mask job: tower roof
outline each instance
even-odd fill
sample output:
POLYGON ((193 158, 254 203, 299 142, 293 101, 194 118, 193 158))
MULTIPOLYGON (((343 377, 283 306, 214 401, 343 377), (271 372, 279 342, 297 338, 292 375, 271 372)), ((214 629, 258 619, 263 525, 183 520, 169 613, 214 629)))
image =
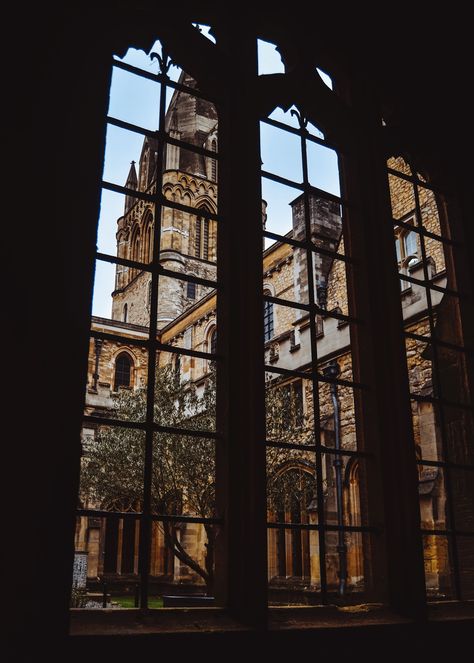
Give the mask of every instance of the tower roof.
POLYGON ((129 188, 136 189, 138 184, 138 179, 135 167, 135 161, 132 160, 126 183, 126 187, 129 188))

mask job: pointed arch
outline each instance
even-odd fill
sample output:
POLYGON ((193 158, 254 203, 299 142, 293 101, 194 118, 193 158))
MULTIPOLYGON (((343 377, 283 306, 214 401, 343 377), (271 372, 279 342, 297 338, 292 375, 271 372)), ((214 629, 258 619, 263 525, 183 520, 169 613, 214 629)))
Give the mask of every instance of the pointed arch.
POLYGON ((133 387, 133 377, 134 363, 132 358, 128 352, 122 351, 117 356, 115 360, 114 375, 114 391, 117 391, 121 387, 133 387))
POLYGON ((143 262, 148 263, 152 262, 153 252, 153 236, 154 222, 152 213, 149 209, 145 216, 143 224, 143 262))
MULTIPOLYGON (((141 262, 141 232, 138 223, 135 223, 133 227, 132 226, 130 245, 130 260, 137 262, 141 262)), ((132 280, 138 273, 138 268, 131 268, 131 276, 132 280)))
MULTIPOLYGON (((304 463, 297 460, 289 460, 275 471, 273 480, 269 486, 269 493, 274 510, 273 515, 277 523, 306 524, 310 522, 310 512, 312 508, 315 495, 315 481, 314 470, 304 463)), ((276 574, 280 579, 292 577, 309 579, 311 575, 310 542, 310 531, 297 528, 290 529, 283 526, 278 528, 274 540, 274 556, 276 560, 275 568, 276 574)))
POLYGON ((195 217, 194 244, 194 255, 205 260, 209 260, 215 256, 214 237, 214 228, 210 225, 216 223, 210 220, 207 216, 203 216, 199 215, 199 210, 204 210, 211 213, 213 212, 212 210, 206 201, 198 205, 198 216, 195 217))
MULTIPOLYGON (((211 159, 211 179, 213 182, 217 182, 217 160, 215 159, 211 159)), ((211 151, 217 153, 217 138, 213 138, 211 142, 211 151)))
MULTIPOLYGON (((273 303, 266 300, 265 299, 263 303, 264 315, 264 342, 269 341, 274 335, 274 310, 273 303)), ((263 292, 264 295, 272 296, 272 294, 268 287, 263 292)))

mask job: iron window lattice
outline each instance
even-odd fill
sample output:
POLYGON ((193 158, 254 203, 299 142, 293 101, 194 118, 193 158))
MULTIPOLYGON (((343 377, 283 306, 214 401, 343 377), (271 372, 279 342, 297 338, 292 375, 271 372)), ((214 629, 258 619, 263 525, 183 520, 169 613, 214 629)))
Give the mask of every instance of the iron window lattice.
MULTIPOLYGON (((150 596, 149 585, 153 522, 196 523, 223 526, 223 517, 209 518, 175 514, 156 513, 151 506, 154 435, 161 433, 181 435, 197 438, 219 441, 223 436, 216 432, 164 426, 154 423, 154 408, 156 369, 155 359, 159 351, 171 352, 175 358, 174 365, 175 375, 180 369, 180 356, 196 357, 209 360, 215 368, 222 359, 216 352, 216 335, 210 352, 203 352, 162 343, 158 340, 158 313, 159 279, 161 275, 177 279, 185 284, 190 297, 195 297, 198 284, 217 292, 217 282, 189 274, 163 268, 160 263, 161 245, 161 223, 154 223, 150 263, 122 258, 96 251, 96 260, 128 267, 134 273, 149 273, 151 277, 147 287, 147 303, 150 314, 146 339, 131 339, 120 334, 102 333, 91 329, 91 336, 104 341, 113 341, 147 349, 148 359, 146 390, 146 417, 144 422, 124 421, 91 415, 83 417, 84 423, 97 426, 106 425, 144 431, 145 437, 145 450, 142 509, 138 512, 115 512, 78 508, 77 516, 88 516, 92 514, 106 518, 130 518, 139 520, 139 550, 138 555, 139 605, 142 610, 147 610, 150 596)), ((193 214, 199 213, 199 229, 204 228, 203 247, 199 252, 198 260, 204 252, 204 262, 208 262, 209 242, 209 219, 220 222, 220 217, 205 208, 198 209, 166 199, 162 191, 162 175, 164 163, 164 147, 169 144, 184 148, 188 151, 211 157, 216 164, 220 156, 215 150, 211 152, 200 147, 174 139, 164 130, 166 111, 166 89, 169 87, 203 99, 202 92, 174 82, 167 76, 172 60, 163 48, 163 55, 150 54, 159 60, 160 74, 154 75, 113 59, 112 66, 121 68, 143 78, 150 78, 160 84, 160 96, 158 130, 154 132, 109 116, 106 123, 146 136, 152 137, 157 140, 156 161, 156 191, 150 193, 131 189, 103 180, 102 188, 153 204, 153 218, 160 219, 163 207, 167 207, 193 214)), ((124 381, 127 376, 122 376, 123 370, 118 377, 124 381)))
MULTIPOLYGON (((419 178, 413 165, 408 160, 407 164, 413 174, 402 173, 392 168, 387 168, 388 176, 398 177, 410 186, 414 201, 414 208, 400 220, 392 219, 394 226, 403 228, 405 236, 409 233, 412 237, 416 237, 423 271, 423 280, 415 279, 399 272, 399 279, 407 285, 413 283, 422 287, 426 296, 427 316, 429 332, 428 336, 420 336, 404 329, 403 333, 404 339, 412 339, 422 343, 431 351, 432 395, 422 395, 414 393, 410 390, 410 399, 414 402, 429 402, 433 405, 441 436, 440 460, 418 458, 416 462, 419 468, 432 467, 442 471, 441 480, 446 492, 446 525, 444 529, 421 527, 420 536, 444 537, 447 541, 449 550, 448 563, 451 567, 453 598, 457 600, 463 600, 465 593, 461 579, 459 544, 459 539, 473 537, 474 530, 461 530, 456 525, 455 504, 453 482, 453 472, 460 471, 472 473, 473 465, 468 463, 463 464, 452 461, 449 451, 449 432, 445 416, 446 408, 454 408, 464 411, 472 419, 474 408, 471 403, 460 402, 447 398, 443 385, 440 352, 445 348, 459 353, 459 361, 464 362, 467 355, 472 355, 472 348, 465 346, 465 339, 456 343, 447 342, 439 338, 436 327, 437 315, 433 302, 432 291, 454 298, 457 303, 455 316, 459 315, 459 300, 465 297, 464 292, 448 287, 449 275, 445 287, 437 286, 433 282, 436 275, 430 275, 428 267, 429 259, 426 241, 432 239, 440 243, 448 267, 447 276, 453 260, 452 251, 461 247, 459 243, 443 233, 442 222, 449 228, 449 219, 443 218, 442 209, 438 202, 446 196, 445 192, 419 178), (419 192, 423 190, 431 192, 436 201, 436 216, 440 229, 439 233, 431 232, 425 227, 419 192)), ((465 366, 459 377, 465 381, 465 366)))
MULTIPOLYGON (((337 319, 340 323, 363 324, 362 320, 343 314, 337 310, 328 311, 326 305, 326 289, 318 288, 315 279, 316 258, 318 254, 341 260, 342 265, 352 263, 350 254, 343 254, 319 245, 314 240, 334 240, 319 231, 315 232, 311 225, 310 197, 314 196, 335 203, 343 209, 350 205, 350 201, 315 187, 309 181, 306 141, 328 146, 327 142, 309 134, 306 127, 308 121, 297 108, 290 112, 297 118, 299 129, 294 128, 266 117, 259 120, 300 137, 300 154, 303 177, 302 182, 298 183, 276 175, 262 168, 261 177, 299 189, 303 192, 304 220, 304 240, 263 231, 263 236, 291 246, 304 248, 306 256, 305 272, 308 283, 308 304, 288 300, 273 296, 266 290, 263 294, 264 316, 264 341, 269 341, 270 317, 271 312, 271 331, 273 335, 273 304, 296 310, 309 311, 310 347, 310 365, 302 370, 287 369, 276 366, 264 366, 266 373, 294 379, 298 378, 311 384, 311 403, 314 420, 312 432, 315 441, 315 445, 287 444, 272 440, 266 442, 267 448, 278 449, 291 449, 304 451, 305 447, 315 453, 314 469, 318 523, 267 522, 267 527, 282 532, 289 530, 294 532, 317 531, 319 550, 320 603, 325 604, 330 602, 327 577, 326 538, 329 532, 338 532, 339 582, 339 595, 344 595, 344 585, 347 572, 345 533, 374 534, 380 533, 380 527, 373 525, 352 526, 344 523, 344 507, 340 493, 337 498, 339 521, 337 526, 326 522, 325 509, 325 492, 323 484, 323 454, 333 455, 333 464, 339 477, 343 457, 361 459, 371 455, 360 451, 327 448, 321 440, 319 385, 326 383, 336 394, 338 385, 366 390, 368 386, 338 378, 339 374, 318 370, 319 362, 317 344, 320 331, 318 324, 318 315, 337 319)), ((344 217, 341 231, 344 236, 344 217)))
MULTIPOLYGON (((156 306, 158 291, 158 283, 160 275, 167 272, 159 266, 160 238, 160 224, 156 223, 154 232, 153 257, 151 265, 142 265, 142 269, 148 269, 152 275, 151 286, 151 321, 148 339, 146 344, 149 350, 149 378, 154 378, 154 363, 151 358, 160 347, 156 333, 156 306)), ((152 521, 165 517, 151 514, 149 498, 144 500, 143 514, 133 515, 141 521, 142 536, 140 538, 140 567, 142 583, 141 588, 141 607, 146 610, 148 597, 147 584, 149 568, 150 525, 152 521)), ((158 185, 155 195, 145 194, 129 190, 125 187, 120 187, 112 183, 103 182, 103 188, 130 195, 136 198, 150 201, 155 204, 155 218, 160 218, 159 213, 164 205, 172 208, 195 213, 195 209, 164 199, 158 185)), ((147 458, 147 465, 148 470, 145 475, 145 497, 149 496, 150 479, 152 435, 154 431, 158 430, 153 421, 151 400, 153 392, 152 385, 152 380, 148 379, 148 394, 147 419, 143 428, 146 432, 147 458)), ((311 186, 307 180, 307 163, 302 184, 290 183, 303 191, 305 198, 305 213, 306 223, 309 224, 308 203, 308 194, 316 194, 349 206, 350 202, 327 193, 311 186)), ((161 88, 160 117, 160 128, 164 125, 164 99, 167 86, 177 89, 184 87, 169 81, 166 70, 152 79, 160 81, 161 88)), ((160 130, 152 135, 158 137, 160 148, 166 143, 176 144, 196 153, 209 155, 202 150, 181 142, 172 140, 160 130)), ((324 447, 319 437, 318 441, 315 446, 317 474, 321 475, 321 456, 324 451, 324 447)), ((320 522, 317 528, 323 545, 320 559, 324 559, 324 532, 331 529, 331 525, 320 522)), ((313 355, 313 363, 317 363, 316 330, 314 323, 311 323, 311 336, 313 355)), ((299 130, 295 130, 301 136, 303 165, 305 162, 305 140, 313 139, 304 135, 304 119, 299 130)), ((98 253, 96 258, 119 264, 133 264, 132 261, 121 261, 113 256, 108 256, 98 253)), ((176 278, 180 278, 186 281, 204 285, 202 280, 184 275, 175 274, 176 278)), ((285 184, 289 181, 269 173, 262 172, 263 176, 285 184)), ((147 135, 146 131, 138 127, 127 125, 128 129, 147 135)), ((313 244, 308 249, 308 262, 311 266, 310 251, 317 252, 313 244)), ((219 220, 218 216, 211 213, 205 212, 208 218, 219 220)), ((318 382, 318 378, 313 377, 313 397, 317 391, 314 387, 318 382)), ((193 89, 190 93, 198 97, 201 95, 193 89)), ((179 521, 179 516, 169 516, 172 520, 179 521)), ((113 118, 109 118, 109 123, 118 124, 113 118)), ((423 234, 425 230, 421 228, 414 231, 423 234)), ((319 434, 315 417, 315 434, 319 434)), ((132 68, 139 75, 146 75, 142 72, 132 68)), ((81 510, 77 513, 86 515, 86 510, 81 510)), ((350 261, 350 257, 343 256, 344 261, 350 261)), ((174 352, 187 354, 175 348, 174 352)), ((367 529, 367 531, 376 531, 376 527, 367 529)), ((265 236, 271 237, 272 233, 265 233, 265 236)), ((223 523, 222 519, 216 519, 216 522, 223 523)), ((344 531, 353 531, 348 526, 344 531)), ((274 523, 268 523, 268 527, 273 527, 274 523)), ((118 64, 114 60, 114 66, 123 66, 118 64)), ((284 128, 294 133, 294 129, 284 128)), ((212 158, 220 158, 215 153, 212 158)), ((194 522, 204 522, 201 518, 194 522)), ((363 453, 358 453, 357 456, 363 457, 363 453)), ((320 491, 320 486, 318 486, 318 498, 320 491)), ((85 421, 93 421, 85 417, 85 421)), ((113 421, 113 425, 117 425, 117 421, 113 421)), ((314 297, 314 282, 312 288, 314 297)), ((162 148, 158 151, 162 155, 162 148)), ((269 371, 275 369, 267 367, 269 371)), ((168 60, 165 55, 164 62, 168 60)), ((289 523, 284 525, 292 527, 289 523)), ((217 283, 212 286, 217 288, 217 283)))

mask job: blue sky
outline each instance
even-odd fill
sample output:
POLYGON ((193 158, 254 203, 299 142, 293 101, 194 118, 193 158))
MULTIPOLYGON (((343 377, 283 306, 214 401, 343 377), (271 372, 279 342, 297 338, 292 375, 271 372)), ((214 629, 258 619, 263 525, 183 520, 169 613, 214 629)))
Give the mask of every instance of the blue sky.
MULTIPOLYGON (((109 107, 109 115, 151 130, 157 129, 160 94, 159 84, 114 67, 112 74, 109 107)), ((261 122, 260 134, 263 169, 297 182, 302 181, 300 146, 300 138, 261 122)), ((138 163, 144 136, 109 125, 107 129, 103 179, 121 185, 125 184, 132 160, 138 163)), ((262 196, 267 202, 267 230, 282 234, 291 230, 291 209, 288 204, 299 195, 301 191, 262 178, 262 196)), ((309 179, 313 185, 335 194, 339 194, 339 182, 337 156, 331 149, 307 141, 309 179)), ((124 196, 104 190, 102 194, 97 241, 97 251, 116 255, 116 221, 123 214, 124 196)), ((111 293, 114 289, 115 265, 97 261, 92 314, 103 317, 111 317, 111 293)), ((259 74, 284 73, 284 66, 274 44, 258 40, 259 74)), ((122 61, 149 72, 158 73, 158 62, 143 51, 129 48, 122 61)), ((298 127, 296 118, 291 116, 291 109, 285 113, 277 107, 269 117, 291 126, 298 127)), ((169 71, 170 79, 177 81, 182 70, 173 65, 169 71)), ((322 138, 322 133, 312 125, 308 125, 308 130, 315 136, 322 138)), ((318 70, 325 83, 331 88, 330 77, 318 70)), ((214 41, 206 26, 200 26, 203 34, 214 41)), ((150 51, 161 53, 161 46, 157 41, 150 51)), ((167 106, 173 93, 173 88, 167 88, 167 106)), ((266 247, 272 243, 266 240, 266 247)))

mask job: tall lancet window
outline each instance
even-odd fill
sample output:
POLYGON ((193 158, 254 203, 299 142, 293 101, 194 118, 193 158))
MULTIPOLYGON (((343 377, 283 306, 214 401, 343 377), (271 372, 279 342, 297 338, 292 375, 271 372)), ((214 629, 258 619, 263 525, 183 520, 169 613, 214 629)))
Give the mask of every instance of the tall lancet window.
MULTIPOLYGON (((270 340, 274 334, 274 322, 273 303, 266 300, 264 302, 264 341, 266 342, 270 340)), ((265 291, 264 295, 270 295, 269 291, 265 291)))
POLYGON ((209 219, 204 217, 203 222, 203 230, 204 228, 203 237, 203 242, 202 257, 206 260, 208 260, 209 256, 209 219))
MULTIPOLYGON (((212 158, 211 163, 211 177, 212 181, 216 182, 217 180, 217 160, 212 158)), ((211 151, 213 152, 217 152, 217 140, 214 138, 211 143, 211 151)))
POLYGON ((200 257, 201 255, 201 226, 202 220, 199 216, 197 219, 196 217, 195 232, 195 253, 196 257, 200 257))
POLYGON ((127 353, 123 352, 117 357, 115 365, 115 370, 114 391, 117 391, 119 387, 131 387, 132 361, 130 357, 127 353))
POLYGON ((208 218, 199 217, 196 219, 195 232, 195 256, 207 260, 209 259, 209 252, 210 244, 209 246, 210 224, 208 218))

